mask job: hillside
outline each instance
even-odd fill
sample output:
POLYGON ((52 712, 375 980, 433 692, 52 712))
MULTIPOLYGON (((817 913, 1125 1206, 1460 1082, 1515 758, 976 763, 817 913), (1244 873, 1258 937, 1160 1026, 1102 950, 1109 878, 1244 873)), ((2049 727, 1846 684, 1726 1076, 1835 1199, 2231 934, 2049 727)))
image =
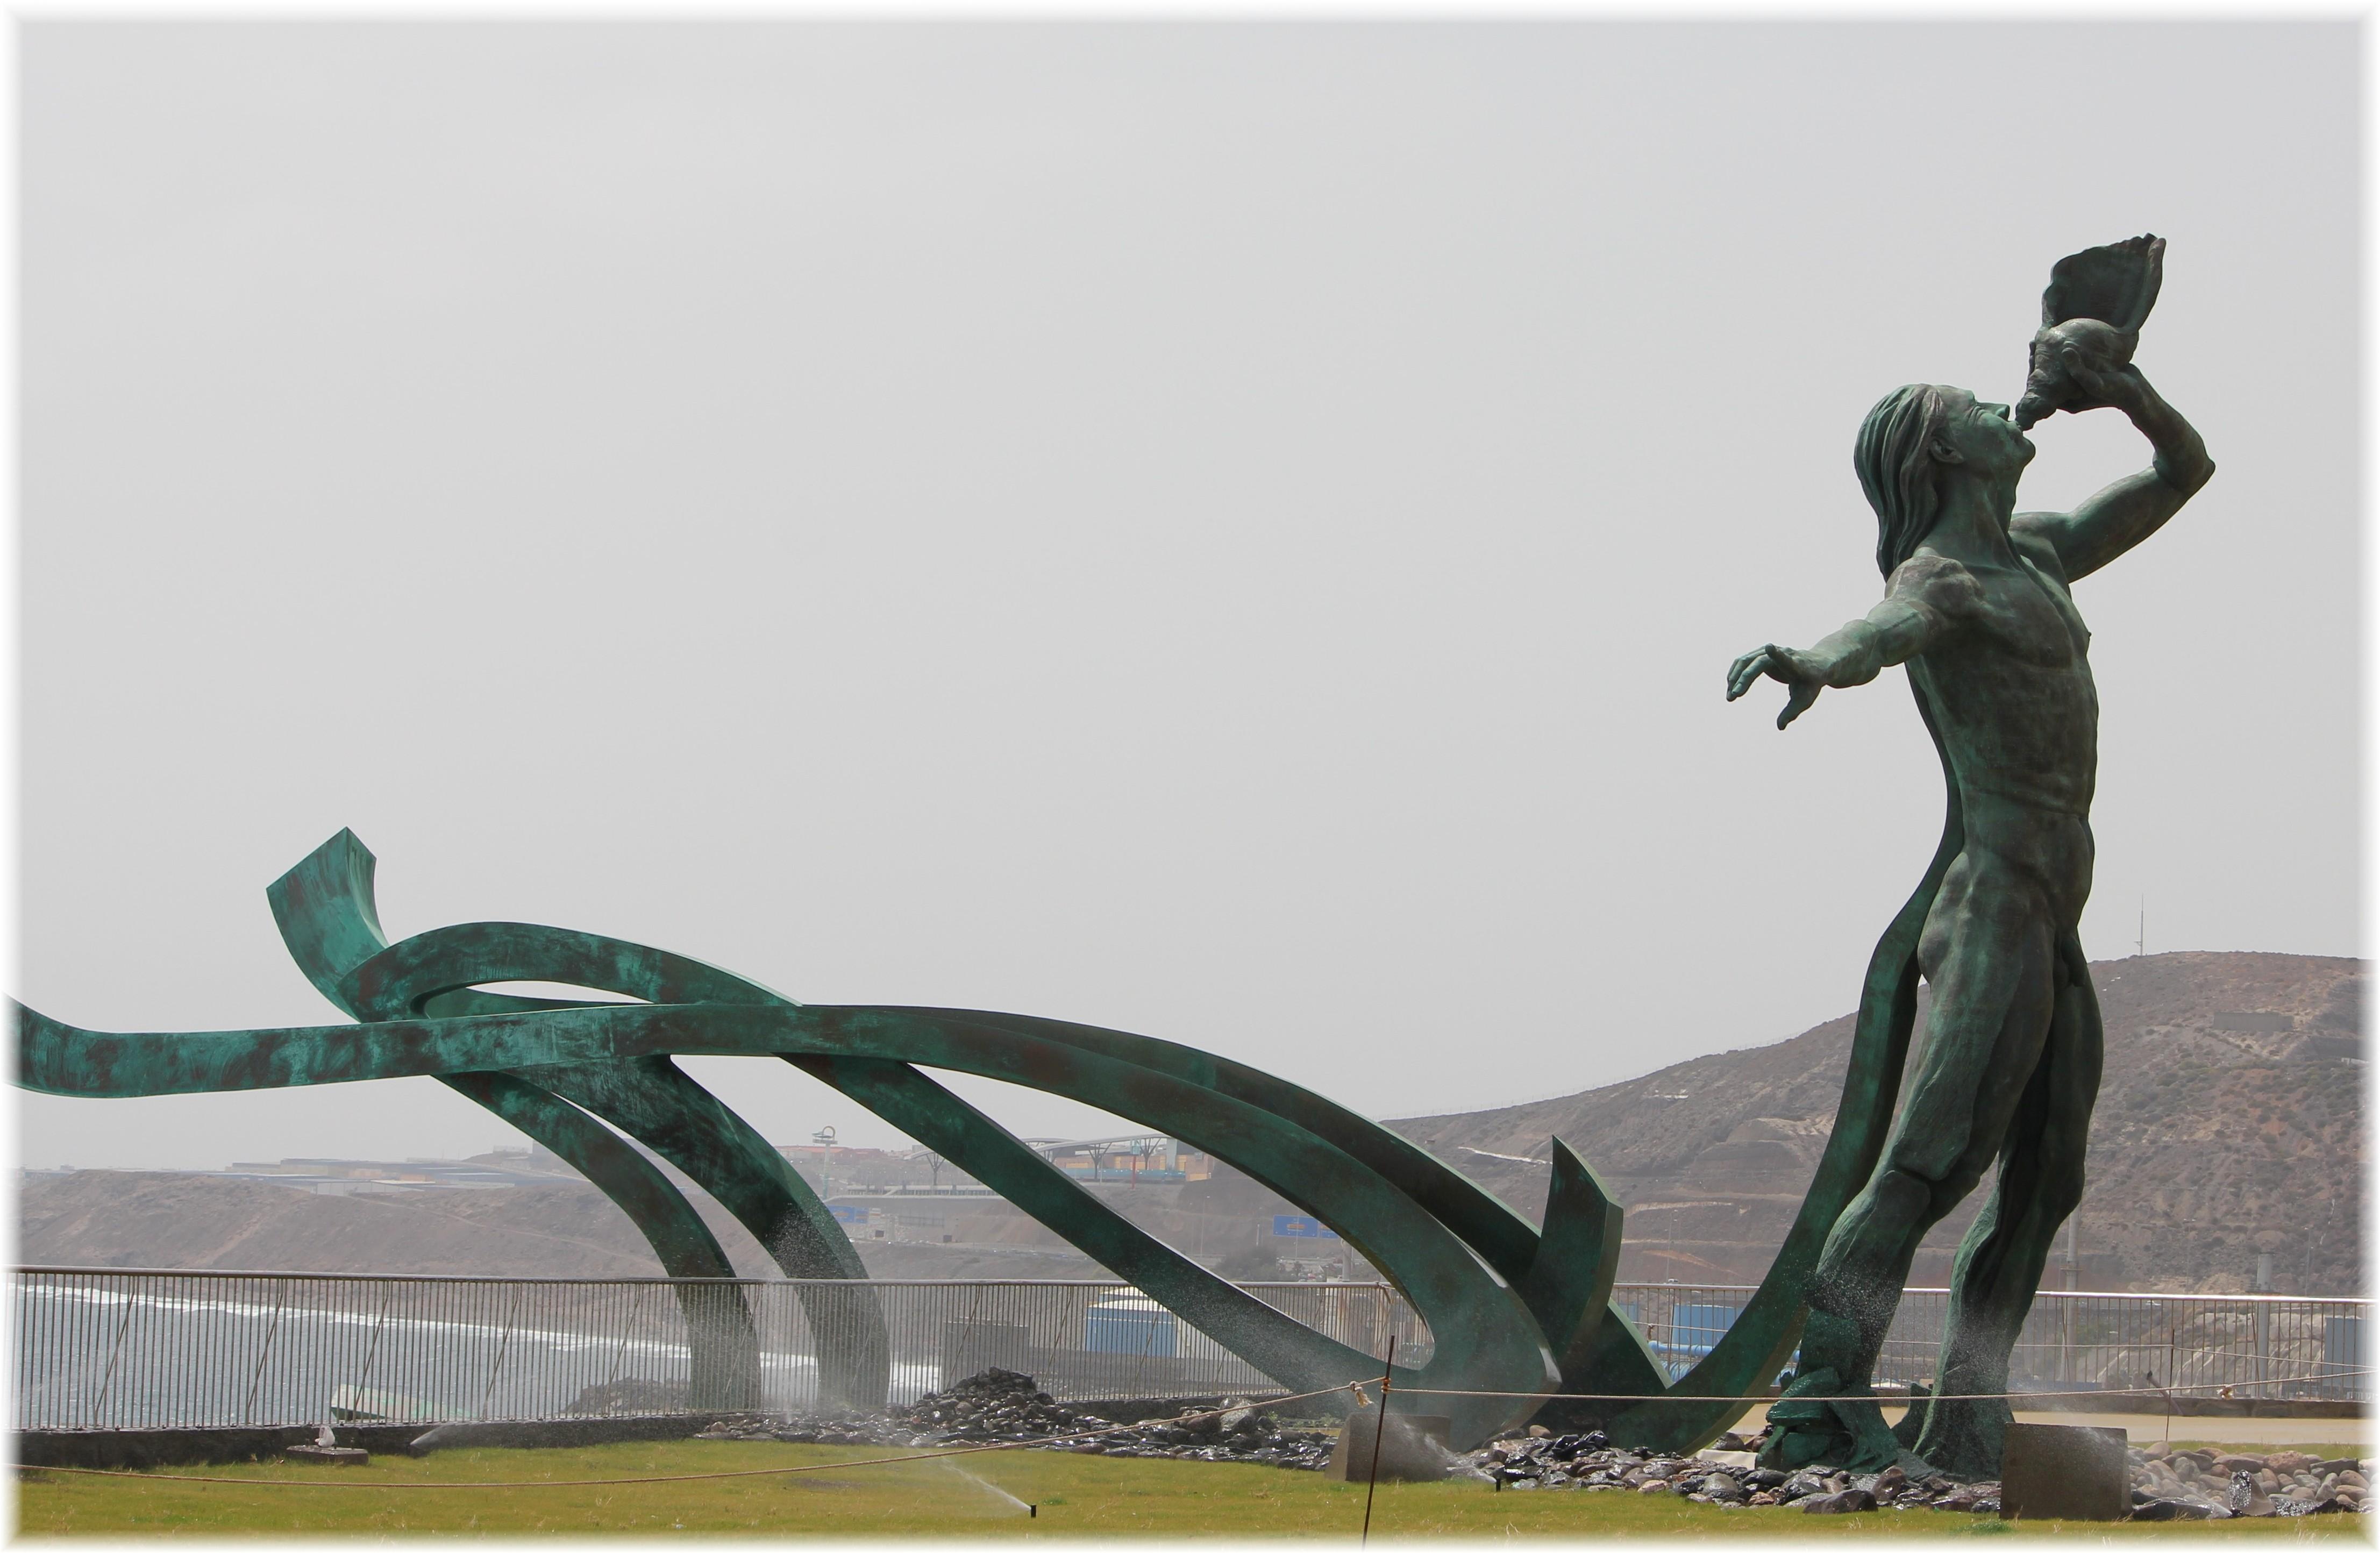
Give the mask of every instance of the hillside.
MULTIPOLYGON (((2092 966, 2107 1028, 2107 1062, 2087 1161, 2088 1186, 2075 1232, 2083 1288, 2234 1291, 2249 1288, 2258 1251, 2271 1253, 2277 1290, 2336 1294, 2361 1292, 2363 1131, 2360 1016, 2365 965, 2359 961, 2269 953, 2179 952, 2098 963, 2092 966)), ((1849 1014, 1777 1044, 1698 1058, 1637 1079, 1524 1106, 1390 1122, 1536 1219, 1544 1196, 1546 1139, 1559 1134, 1584 1157, 1628 1210, 1622 1280, 1755 1282, 1784 1235, 1826 1142, 1849 1054, 1849 1014)), ((1981 1192, 1929 1238, 1911 1281, 1938 1285, 1947 1276, 1949 1254, 1982 1200, 1981 1192)), ((2047 1281, 2062 1287, 2063 1269, 2054 1262, 2047 1281)))
MULTIPOLYGON (((20 1190, 18 1258, 21 1265, 395 1273, 456 1276, 650 1277, 662 1269, 627 1216, 589 1183, 570 1182, 507 1189, 377 1195, 325 1195, 273 1184, 191 1174, 89 1170, 26 1183, 20 1190)), ((1097 1265, 1062 1246, 862 1244, 862 1257, 874 1276, 890 1278, 1078 1279, 1101 1276, 1097 1265)), ((698 1193, 689 1195, 742 1276, 774 1277, 775 1269, 756 1241, 718 1206, 698 1193)))

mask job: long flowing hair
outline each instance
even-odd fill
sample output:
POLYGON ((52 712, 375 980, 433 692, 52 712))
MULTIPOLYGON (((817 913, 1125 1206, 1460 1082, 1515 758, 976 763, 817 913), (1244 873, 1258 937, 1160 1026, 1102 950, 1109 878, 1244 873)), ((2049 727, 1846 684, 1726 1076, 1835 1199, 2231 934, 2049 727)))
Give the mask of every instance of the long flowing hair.
POLYGON ((1854 465, 1864 491, 1878 519, 1877 565, 1888 578, 1908 558, 1931 528, 1938 507, 1940 469, 1928 450, 1947 422, 1948 404, 1936 385, 1912 384, 1898 389, 1877 403, 1863 422, 1855 446, 1854 465))

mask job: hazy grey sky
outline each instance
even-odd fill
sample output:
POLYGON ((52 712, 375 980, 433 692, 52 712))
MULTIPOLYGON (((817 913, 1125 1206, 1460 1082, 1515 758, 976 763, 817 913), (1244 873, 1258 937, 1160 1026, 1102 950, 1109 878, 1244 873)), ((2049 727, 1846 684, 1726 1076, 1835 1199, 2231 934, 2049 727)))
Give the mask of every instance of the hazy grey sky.
MULTIPOLYGON (((601 930, 713 960, 807 1001, 937 1003, 1062 1015, 1206 1046, 1384 1116, 1518 1102, 1787 1035, 1851 1008, 1872 941, 1918 878, 1940 824, 1940 779, 1899 670, 1776 733, 1774 687, 1725 705, 1725 665, 1767 639, 1806 644, 1874 601, 1873 527, 1848 457, 1866 407, 1912 379, 2014 398, 2050 261, 2147 229, 2172 245, 2140 365, 2204 434, 2221 472, 2163 536, 2081 588, 2105 710, 2093 955, 2172 948, 2358 951, 2358 42, 2354 24, 1572 23, 1514 24, 23 25, 21 998, 90 1027, 191 1029, 335 1020, 279 947, 262 886, 343 824, 377 850, 389 930, 506 917, 601 930)), ((29 1162, 211 1168, 237 1159, 461 1153, 518 1139, 428 1080, 239 1097, 22 1105, 29 1162)), ((697 1063, 771 1137, 896 1134, 782 1063, 697 1063)), ((2044 425, 2023 505, 2063 506, 2147 461, 2130 425, 2104 411, 2044 425)), ((1023 1131, 1094 1126, 1063 1103, 961 1081, 1023 1131)))

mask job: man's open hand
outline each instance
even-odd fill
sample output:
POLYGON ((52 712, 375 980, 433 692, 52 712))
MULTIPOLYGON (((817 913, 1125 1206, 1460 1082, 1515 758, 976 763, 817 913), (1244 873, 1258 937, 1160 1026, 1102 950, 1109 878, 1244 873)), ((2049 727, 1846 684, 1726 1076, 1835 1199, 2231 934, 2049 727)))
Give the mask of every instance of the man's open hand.
POLYGON ((1789 689, 1788 699, 1777 722, 1781 731, 1813 705, 1824 685, 1824 668, 1812 654, 1770 644, 1739 657, 1730 670, 1727 699, 1730 702, 1742 697, 1763 676, 1784 682, 1789 689))

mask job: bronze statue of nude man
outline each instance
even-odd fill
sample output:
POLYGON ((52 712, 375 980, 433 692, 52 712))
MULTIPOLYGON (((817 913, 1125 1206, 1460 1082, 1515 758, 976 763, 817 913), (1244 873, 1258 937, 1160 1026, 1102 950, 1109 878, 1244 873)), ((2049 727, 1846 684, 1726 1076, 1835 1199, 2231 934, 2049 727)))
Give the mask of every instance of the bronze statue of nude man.
POLYGON ((1859 686, 1904 662, 1949 772, 1957 850, 1925 914, 1915 956, 1931 993, 1930 1016, 1908 1069, 1900 1109, 1869 1182, 1833 1226, 1812 1280, 1796 1380, 1772 1413, 1766 1463, 1789 1468, 1819 1462, 1876 1471, 1912 1450, 1930 1468, 1971 1478, 1996 1477, 2010 1410, 2004 1401, 1935 1401, 1888 1430, 1867 1385, 1920 1239, 1999 1163, 1994 1195, 1960 1248, 1937 1390, 1947 1399, 2006 1392, 2009 1357, 2058 1228, 2081 1199, 2086 1134, 2102 1066, 2096 1008, 2075 932, 2091 884, 2097 707, 2085 626, 2069 588, 2159 529, 2214 472, 2200 437, 2132 366, 2062 346, 2070 409, 2119 408, 2154 445, 2153 467, 2100 491, 2070 513, 2016 513, 2018 479, 2035 451, 2005 407, 1954 388, 1912 384, 1884 398, 1862 425, 1854 462, 1879 524, 1878 564, 1888 584, 1877 607, 1805 650, 1767 645, 1738 658, 1728 675, 1730 701, 1766 676, 1789 686, 1780 730, 1811 708, 1823 688, 1859 686))

